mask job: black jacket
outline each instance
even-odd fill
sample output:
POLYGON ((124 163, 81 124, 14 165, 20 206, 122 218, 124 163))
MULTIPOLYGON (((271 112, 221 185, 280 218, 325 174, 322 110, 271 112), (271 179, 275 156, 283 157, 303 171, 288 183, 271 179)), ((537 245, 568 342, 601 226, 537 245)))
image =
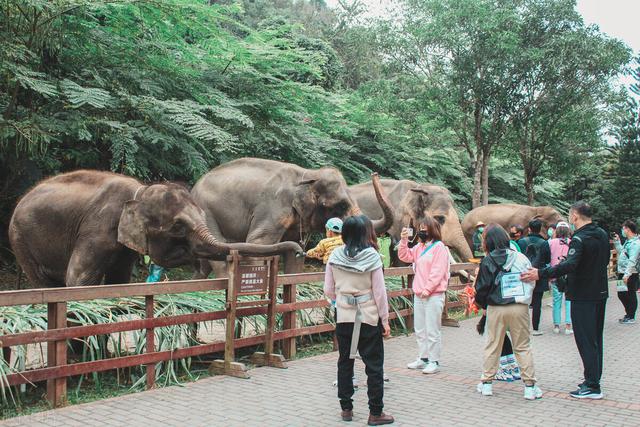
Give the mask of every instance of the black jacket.
POLYGON ((488 305, 503 305, 516 303, 515 298, 503 299, 499 286, 496 286, 496 279, 501 269, 512 271, 526 271, 530 266, 529 262, 523 255, 512 250, 498 249, 493 251, 488 255, 483 258, 475 285, 476 294, 475 299, 479 306, 486 309, 488 305))
POLYGON ((566 299, 572 301, 596 301, 606 299, 608 295, 608 275, 607 270, 610 257, 610 246, 608 237, 605 231, 592 222, 575 231, 570 243, 566 260, 553 267, 544 268, 539 270, 540 278, 556 278, 566 274, 568 278, 568 283, 566 291, 566 299))
MULTIPOLYGON (((537 234, 532 234, 521 240, 526 240, 524 252, 529 258, 529 253, 534 253, 537 255, 531 258, 530 260, 534 268, 541 269, 547 267, 550 263, 550 249, 548 243, 544 238, 537 234), (530 246, 536 246, 534 251, 530 246)), ((549 290, 548 278, 540 278, 536 283, 534 290, 535 293, 542 293, 549 290)))

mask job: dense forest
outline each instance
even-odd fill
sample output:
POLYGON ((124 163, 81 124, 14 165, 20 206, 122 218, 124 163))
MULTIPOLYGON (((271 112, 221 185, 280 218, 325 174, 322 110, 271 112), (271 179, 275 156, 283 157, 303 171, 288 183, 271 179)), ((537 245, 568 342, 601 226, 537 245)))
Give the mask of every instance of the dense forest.
POLYGON ((636 96, 640 96, 640 61, 625 44, 584 23, 571 0, 398 0, 394 12, 377 19, 368 19, 363 1, 341 1, 334 10, 320 0, 104 0, 0 0, 0 260, 13 262, 5 231, 17 198, 42 177, 80 168, 106 169, 134 176, 148 182, 170 180, 192 183, 212 167, 243 155, 283 160, 307 167, 337 166, 351 184, 367 179, 373 170, 384 176, 440 184, 452 190, 461 213, 481 204, 510 201, 554 205, 564 210, 571 201, 585 197, 595 205, 600 223, 616 228, 621 220, 639 215, 635 203, 640 195, 640 108, 636 96), (628 88, 616 84, 622 73, 631 73, 636 83, 628 88))

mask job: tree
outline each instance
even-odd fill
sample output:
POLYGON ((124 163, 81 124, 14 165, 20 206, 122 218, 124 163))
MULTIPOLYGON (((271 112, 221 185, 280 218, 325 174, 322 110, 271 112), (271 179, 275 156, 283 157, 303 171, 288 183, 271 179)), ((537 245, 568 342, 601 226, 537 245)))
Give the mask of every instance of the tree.
POLYGON ((602 141, 598 131, 605 126, 600 106, 608 104, 612 78, 617 75, 628 60, 628 48, 621 42, 606 37, 594 27, 585 28, 572 0, 527 1, 527 13, 523 15, 519 39, 522 44, 522 53, 518 58, 515 80, 519 86, 514 104, 510 139, 514 142, 523 167, 528 204, 534 204, 534 186, 542 171, 553 159, 565 157, 561 153, 578 154, 577 159, 584 159, 585 154, 596 150, 602 141))

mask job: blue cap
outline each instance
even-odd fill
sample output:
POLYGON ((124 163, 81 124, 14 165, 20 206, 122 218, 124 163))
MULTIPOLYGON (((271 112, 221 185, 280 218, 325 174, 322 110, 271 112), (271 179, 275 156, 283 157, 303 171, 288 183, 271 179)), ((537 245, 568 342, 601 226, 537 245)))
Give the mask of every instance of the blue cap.
POLYGON ((336 218, 331 218, 327 221, 326 226, 327 229, 332 231, 334 232, 341 233, 342 231, 343 222, 340 218, 334 217, 336 218))

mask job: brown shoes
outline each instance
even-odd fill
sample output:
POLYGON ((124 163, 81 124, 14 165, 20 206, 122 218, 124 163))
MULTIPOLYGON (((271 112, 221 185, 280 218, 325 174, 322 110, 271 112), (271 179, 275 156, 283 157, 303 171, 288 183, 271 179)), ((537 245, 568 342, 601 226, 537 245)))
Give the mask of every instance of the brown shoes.
POLYGON ((394 421, 394 417, 390 415, 384 414, 386 413, 381 413, 380 415, 376 416, 372 414, 369 415, 368 421, 368 425, 371 426, 376 426, 381 425, 392 424, 394 421))
POLYGON ((353 413, 353 411, 351 410, 342 410, 341 415, 343 421, 352 421, 353 413))

